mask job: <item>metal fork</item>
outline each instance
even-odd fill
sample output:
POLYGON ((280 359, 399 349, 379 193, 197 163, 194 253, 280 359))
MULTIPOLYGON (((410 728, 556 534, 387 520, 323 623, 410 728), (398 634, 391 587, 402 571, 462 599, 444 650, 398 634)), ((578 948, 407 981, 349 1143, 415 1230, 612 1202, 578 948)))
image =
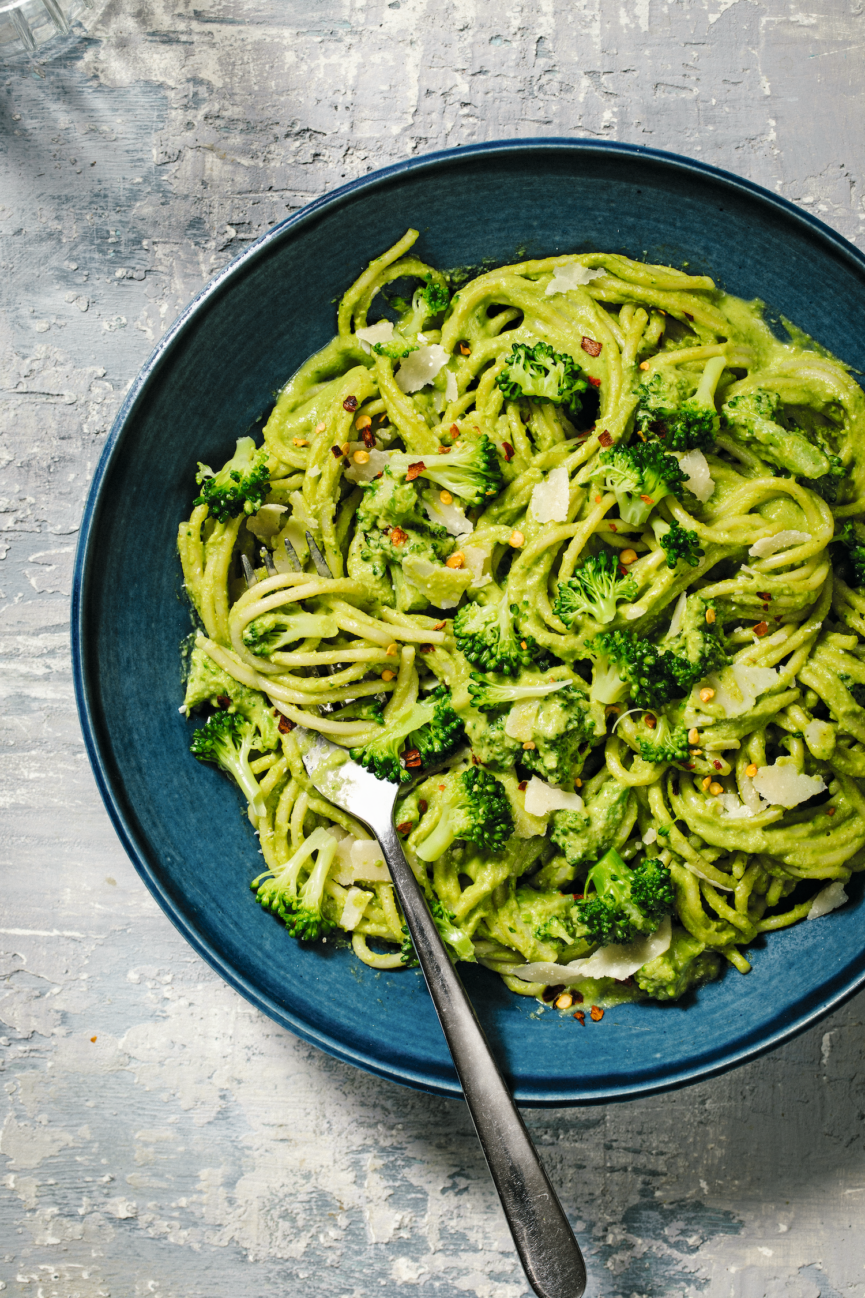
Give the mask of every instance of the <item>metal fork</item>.
POLYGON ((399 785, 378 779, 349 758, 344 749, 311 732, 301 732, 304 765, 315 787, 324 797, 362 822, 377 839, 386 862, 471 1115, 526 1276, 539 1298, 582 1298, 586 1283, 585 1262, 572 1230, 504 1080, 469 999, 448 954, 403 851, 392 820, 399 785))

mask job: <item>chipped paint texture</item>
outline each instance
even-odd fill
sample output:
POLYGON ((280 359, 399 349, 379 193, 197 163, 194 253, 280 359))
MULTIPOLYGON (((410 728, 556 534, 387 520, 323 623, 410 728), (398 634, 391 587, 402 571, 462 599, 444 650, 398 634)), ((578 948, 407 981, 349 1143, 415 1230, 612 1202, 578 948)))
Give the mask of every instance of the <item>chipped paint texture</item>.
MULTIPOLYGON (((88 36, 43 78, 0 70, 0 806, 3 814, 0 925, 0 1292, 46 1298, 226 1298, 267 1293, 336 1298, 419 1292, 434 1298, 520 1298, 527 1293, 464 1108, 367 1077, 297 1041, 254 1012, 193 955, 144 891, 116 840, 94 789, 74 716, 66 626, 72 555, 85 491, 117 403, 157 338, 195 291, 248 241, 316 195, 378 166, 447 145, 510 136, 573 134, 667 147, 732 169, 798 201, 862 244, 864 214, 861 187, 865 12, 859 0, 438 0, 136 0, 90 9, 88 36)), ((589 1253, 593 1295, 830 1298, 865 1293, 862 997, 799 1041, 729 1076, 671 1095, 610 1108, 531 1112, 526 1117, 589 1253)))

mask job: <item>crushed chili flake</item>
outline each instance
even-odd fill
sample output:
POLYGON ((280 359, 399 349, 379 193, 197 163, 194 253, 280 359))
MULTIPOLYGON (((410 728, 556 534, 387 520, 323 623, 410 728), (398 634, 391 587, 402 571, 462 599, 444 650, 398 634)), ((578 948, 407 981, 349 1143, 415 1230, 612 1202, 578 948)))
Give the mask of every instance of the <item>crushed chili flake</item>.
POLYGON ((693 321, 694 317, 693 315, 687 312, 683 313, 688 320, 693 321))
POLYGON ((412 463, 408 466, 406 474, 406 481, 411 482, 421 475, 426 469, 426 464, 422 461, 412 463))
POLYGON ((455 424, 451 424, 449 431, 452 436, 457 437, 460 435, 460 428, 455 424))
POLYGON ((401 834, 405 835, 409 833, 413 827, 413 821, 406 821, 396 826, 397 831, 401 834))
POLYGON ((599 1022, 604 1016, 604 1010, 597 1006, 592 1006, 590 1009, 590 1016, 594 1022, 599 1022))
POLYGON ((421 814, 425 814, 428 809, 428 802, 424 799, 419 799, 418 803, 418 807, 421 814))
POLYGON ((392 543, 396 546, 400 546, 408 540, 408 534, 399 527, 395 526, 391 528, 389 536, 392 543))
POLYGON ((502 448, 506 461, 509 462, 514 457, 515 453, 513 446, 508 442, 502 442, 502 448))
POLYGON ((757 592, 757 596, 760 600, 769 602, 771 598, 770 592, 757 592))
POLYGON ((575 1003, 583 1003, 584 999, 583 994, 576 990, 572 989, 571 994, 575 1003))
POLYGON ((768 625, 764 620, 754 626, 753 629, 754 634, 760 637, 766 635, 769 629, 768 625))
POLYGON ((471 349, 468 343, 464 340, 460 340, 458 344, 458 349, 462 355, 467 356, 471 354, 471 349))
POLYGON ((574 1013, 573 1018, 582 1025, 586 1024, 585 1023, 585 1014, 582 1010, 578 1010, 574 1013))
POLYGON ((418 749, 414 748, 406 751, 403 756, 406 767, 419 767, 422 763, 421 755, 418 749))
POLYGON ((606 447, 612 446, 613 439, 608 430, 603 430, 598 439, 600 445, 606 447))
POLYGON ((285 734, 289 733, 296 727, 296 723, 295 723, 285 716, 281 716, 278 723, 278 728, 279 732, 285 734))
POLYGON ((610 523, 609 526, 611 531, 616 532, 617 532, 617 525, 614 523, 610 523))
POLYGON ((653 498, 650 496, 645 494, 641 494, 640 498, 642 502, 650 504, 654 503, 653 498))
POLYGON ((446 621, 442 620, 434 624, 434 631, 440 631, 444 629, 446 625, 446 621))
POLYGON ((826 816, 834 816, 836 809, 835 807, 829 807, 826 811, 826 816))
POLYGON ((343 453, 341 447, 332 444, 331 448, 331 452, 337 460, 338 459, 342 458, 343 453))
POLYGON ((472 753, 471 757, 472 759, 472 763, 476 766, 480 764, 478 758, 472 753))
POLYGON ((565 990, 564 984, 554 985, 545 987, 541 995, 542 1000, 547 1003, 552 1001, 565 990))
POLYGON ((720 771, 722 768, 722 764, 719 760, 714 760, 713 765, 715 769, 720 771))
POLYGON ((448 454, 451 448, 446 446, 440 446, 438 449, 438 455, 444 455, 448 454))
POLYGON ((367 449, 373 449, 375 446, 375 437, 371 428, 368 427, 363 429, 361 434, 363 442, 367 449))
POLYGON ((229 696, 223 695, 217 696, 216 701, 220 708, 224 709, 230 707, 231 700, 229 696))
POLYGON ((429 653, 433 651, 435 647, 432 643, 428 643, 420 645, 420 653, 429 653))
POLYGON ((525 791, 527 787, 528 782, 527 780, 523 780, 519 782, 518 787, 519 791, 525 791))
POLYGON ((380 472, 379 473, 375 475, 373 480, 376 481, 382 478, 383 474, 384 473, 380 472))
POLYGON ((353 395, 350 395, 343 400, 343 408, 347 411, 354 412, 358 407, 358 401, 357 397, 353 395))
POLYGON ((603 344, 587 336, 583 336, 581 340, 581 348, 589 355, 593 357, 599 356, 602 350, 603 344))
POLYGON ((596 388, 600 388, 601 384, 601 379, 589 376, 588 380, 591 385, 596 388))

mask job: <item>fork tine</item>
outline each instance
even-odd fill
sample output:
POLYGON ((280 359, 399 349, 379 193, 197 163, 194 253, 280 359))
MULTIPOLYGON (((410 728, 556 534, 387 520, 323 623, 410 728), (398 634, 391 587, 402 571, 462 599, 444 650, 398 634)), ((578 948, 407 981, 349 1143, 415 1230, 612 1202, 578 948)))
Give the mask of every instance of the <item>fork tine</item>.
POLYGON ((287 557, 290 564, 295 572, 302 572, 302 567, 298 555, 287 535, 284 539, 284 545, 287 557))
POLYGON ((257 584, 257 578, 249 559, 246 554, 241 554, 241 561, 247 585, 250 589, 257 584))
POLYGON ((263 545, 260 550, 260 554, 268 574, 268 576, 275 576, 277 571, 270 551, 263 545))
POLYGON ((333 575, 330 570, 326 560, 313 537, 308 530, 305 534, 307 542, 309 546, 314 565, 319 575, 324 578, 332 578, 333 575))

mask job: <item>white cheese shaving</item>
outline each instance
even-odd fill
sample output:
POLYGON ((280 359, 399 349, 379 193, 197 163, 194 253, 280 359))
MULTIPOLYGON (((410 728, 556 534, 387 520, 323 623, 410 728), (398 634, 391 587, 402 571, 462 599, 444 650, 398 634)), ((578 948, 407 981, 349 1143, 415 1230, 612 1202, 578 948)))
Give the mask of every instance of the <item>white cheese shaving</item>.
POLYGON ((677 636, 681 628, 686 607, 687 598, 687 594, 683 591, 678 600, 674 609, 667 635, 670 638, 677 636))
POLYGON ((260 540, 266 540, 278 532, 281 526, 281 515, 287 511, 287 507, 279 504, 265 504, 255 514, 248 517, 246 521, 248 530, 260 540))
POLYGON ((410 353, 408 357, 403 359, 395 376, 397 385, 403 393, 409 394, 419 390, 433 381, 449 360, 449 353, 439 344, 429 344, 410 353))
POLYGON ((531 510, 537 520, 542 523, 553 522, 563 522, 567 520, 569 501, 569 481, 567 469, 559 467, 552 470, 545 480, 533 488, 531 499, 531 510))
POLYGON ((529 782, 525 792, 525 809, 529 814, 542 817, 558 810, 581 811, 585 808, 583 799, 577 794, 551 786, 534 775, 529 782))
POLYGON ((351 840, 350 857, 354 881, 363 881, 386 882, 390 880, 390 875, 383 858, 382 850, 376 840, 351 840))
POLYGON ((556 267, 552 278, 545 290, 545 296, 565 293, 589 283, 605 274, 604 268, 588 268, 579 263, 572 263, 567 265, 556 267))
POLYGON ((393 337, 394 329, 393 323, 387 320, 381 320, 374 325, 361 328, 357 330, 356 335, 360 342, 362 348, 367 354, 371 354, 374 344, 390 341, 393 337))
POLYGON ((657 841, 657 832, 654 827, 650 827, 643 836, 644 845, 649 846, 657 841))
POLYGON ((754 814, 753 810, 742 803, 737 795, 733 793, 724 793, 717 800, 723 807, 727 817, 731 819, 742 819, 751 818, 754 814))
POLYGON ((476 590, 488 585, 492 580, 491 575, 485 568, 491 558, 491 551, 488 547, 463 545, 461 551, 464 557, 464 567, 472 573, 472 579, 469 589, 476 590))
POLYGON ((647 609, 644 605, 638 603, 631 605, 625 605, 621 606, 621 610, 626 620, 635 620, 641 617, 646 613, 647 609))
POLYGON ((844 905, 848 899, 843 883, 838 880, 827 885, 817 893, 807 914, 806 918, 810 920, 819 918, 844 905))
POLYGON ((509 737, 521 742, 531 741, 534 729, 534 724, 540 702, 536 699, 526 699, 513 704, 506 719, 504 727, 505 732, 509 737))
POLYGON ((342 913, 338 925, 345 931, 352 931, 356 928, 372 898, 372 892, 351 886, 345 898, 342 913))
POLYGON ((420 556, 408 554, 402 562, 402 571, 407 580, 419 589, 435 607, 445 610, 456 607, 465 590, 472 584, 474 574, 470 568, 449 569, 443 565, 438 565, 420 556), (452 594, 443 593, 441 582, 448 582, 447 588, 452 594))
POLYGON ((447 370, 445 376, 445 397, 449 403, 455 402, 459 395, 457 382, 455 374, 451 371, 447 370))
POLYGON ((778 670, 773 668, 761 668, 735 662, 721 674, 711 674, 707 679, 709 686, 715 690, 713 704, 721 708, 727 718, 733 718, 744 714, 753 708, 758 697, 772 688, 777 682, 779 675, 778 670))
POLYGON ((710 474, 708 463, 702 451, 698 450, 692 450, 685 453, 673 452, 678 460, 682 471, 686 476, 685 486, 703 503, 709 500, 715 489, 715 484, 710 474))
POLYGON ((828 760, 835 746, 835 730, 831 723, 814 719, 804 727, 803 735, 806 743, 812 754, 820 760, 828 760))
POLYGON ((350 467, 343 475, 348 480, 355 483, 369 482, 384 470, 394 452, 384 451, 375 448, 368 450, 369 460, 360 464, 354 461, 354 453, 358 450, 368 451, 362 442, 350 443, 349 449, 350 467))
POLYGON ((749 556, 761 558, 769 556, 792 547, 812 540, 812 534, 804 531, 790 530, 783 530, 773 535, 759 539, 748 549, 749 556))
POLYGON ((665 953, 670 947, 672 936, 671 919, 666 917, 654 934, 630 943, 603 947, 587 958, 575 960, 566 965, 549 962, 538 962, 508 967, 504 971, 528 982, 537 982, 549 985, 562 984, 566 986, 575 984, 585 978, 612 978, 620 981, 629 977, 647 963, 665 953))
POLYGON ((449 534, 455 536, 467 535, 473 532, 474 526, 466 517, 463 509, 454 502, 450 504, 442 503, 439 492, 433 490, 424 493, 423 498, 424 507, 428 517, 435 524, 445 527, 449 534))
POLYGON ((783 758, 774 764, 758 768, 752 780, 755 789, 770 804, 783 806, 789 809, 798 805, 826 789, 827 785, 821 776, 809 776, 798 772, 791 766, 782 763, 783 758))

